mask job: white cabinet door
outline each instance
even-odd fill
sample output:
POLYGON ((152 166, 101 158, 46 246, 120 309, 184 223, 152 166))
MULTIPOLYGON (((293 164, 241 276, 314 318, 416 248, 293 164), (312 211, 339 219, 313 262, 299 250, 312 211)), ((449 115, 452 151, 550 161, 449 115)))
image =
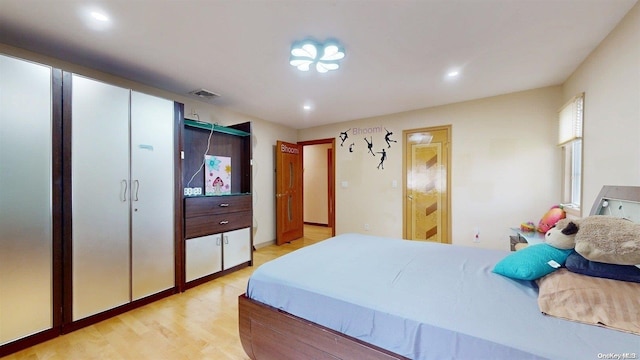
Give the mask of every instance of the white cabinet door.
POLYGON ((222 270, 222 234, 215 234, 186 240, 186 282, 190 281, 218 272, 222 270))
POLYGON ((134 300, 171 288, 175 284, 174 271, 175 266, 174 251, 174 124, 174 106, 172 101, 132 91, 131 96, 131 157, 132 255, 132 296, 134 300))
POLYGON ((251 247, 250 228, 244 228, 242 229, 236 230, 229 232, 223 234, 223 260, 224 270, 225 270, 251 260, 251 247))
POLYGON ((51 68, 29 62, 0 55, 0 345, 10 342, 52 327, 52 217, 51 210, 52 194, 51 190, 52 152, 52 119, 51 68))
POLYGON ((72 243, 73 321, 77 320, 130 302, 130 281, 129 202, 130 195, 129 172, 129 90, 82 77, 74 74, 72 80, 72 223, 72 243))

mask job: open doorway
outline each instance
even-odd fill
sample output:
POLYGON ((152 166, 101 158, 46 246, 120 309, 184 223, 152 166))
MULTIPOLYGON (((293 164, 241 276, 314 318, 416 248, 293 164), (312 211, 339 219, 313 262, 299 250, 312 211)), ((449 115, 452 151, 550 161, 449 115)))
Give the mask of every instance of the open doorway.
POLYGON ((335 236, 335 166, 334 156, 335 138, 298 142, 298 145, 303 145, 303 216, 305 237, 313 237, 319 234, 326 234, 330 232, 331 236, 335 236))

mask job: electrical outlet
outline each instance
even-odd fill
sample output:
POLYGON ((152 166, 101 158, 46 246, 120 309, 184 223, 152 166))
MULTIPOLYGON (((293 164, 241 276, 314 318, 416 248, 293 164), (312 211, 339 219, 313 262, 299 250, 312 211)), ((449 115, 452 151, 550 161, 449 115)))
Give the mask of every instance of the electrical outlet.
POLYGON ((364 229, 365 231, 369 231, 370 229, 370 225, 366 223, 364 225, 364 229))
POLYGON ((201 195, 202 193, 202 188, 198 187, 193 188, 187 187, 188 188, 184 188, 184 196, 192 196, 201 195))

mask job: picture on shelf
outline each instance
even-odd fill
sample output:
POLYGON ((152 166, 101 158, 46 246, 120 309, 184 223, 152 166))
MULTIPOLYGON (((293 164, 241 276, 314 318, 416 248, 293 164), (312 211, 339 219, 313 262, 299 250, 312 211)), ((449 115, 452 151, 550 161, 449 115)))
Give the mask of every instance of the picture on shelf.
POLYGON ((205 155, 205 167, 206 171, 205 176, 205 195, 226 195, 231 194, 231 158, 222 156, 210 155, 205 155))

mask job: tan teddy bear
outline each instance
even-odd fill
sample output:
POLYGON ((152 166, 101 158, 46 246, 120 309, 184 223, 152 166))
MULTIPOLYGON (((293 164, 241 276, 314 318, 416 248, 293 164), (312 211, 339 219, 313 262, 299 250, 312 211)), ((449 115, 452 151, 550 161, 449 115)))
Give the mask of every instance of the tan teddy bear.
MULTIPOLYGON (((609 216, 595 215, 580 219, 569 220, 578 226, 578 230, 575 236, 575 251, 587 259, 593 261, 597 262, 621 265, 636 265, 640 264, 640 225, 628 220, 609 216)), ((562 225, 568 220, 563 220, 563 224, 557 224, 562 225)))

